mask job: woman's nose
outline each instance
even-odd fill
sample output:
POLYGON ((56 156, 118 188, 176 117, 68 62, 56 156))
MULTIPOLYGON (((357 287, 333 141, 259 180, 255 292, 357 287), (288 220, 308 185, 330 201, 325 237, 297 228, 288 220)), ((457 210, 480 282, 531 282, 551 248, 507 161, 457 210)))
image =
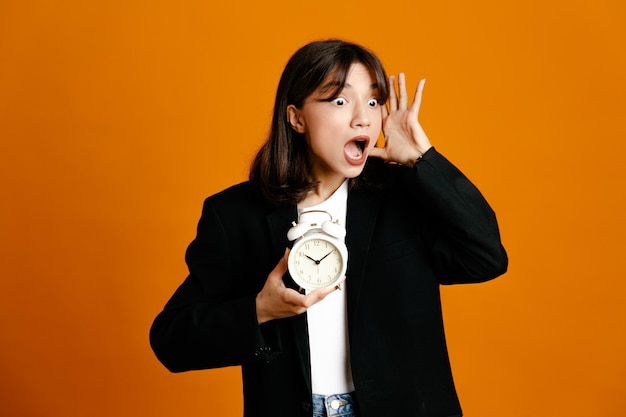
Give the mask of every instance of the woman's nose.
POLYGON ((354 111, 352 121, 352 127, 369 127, 371 122, 370 117, 367 106, 363 105, 357 105, 354 111))

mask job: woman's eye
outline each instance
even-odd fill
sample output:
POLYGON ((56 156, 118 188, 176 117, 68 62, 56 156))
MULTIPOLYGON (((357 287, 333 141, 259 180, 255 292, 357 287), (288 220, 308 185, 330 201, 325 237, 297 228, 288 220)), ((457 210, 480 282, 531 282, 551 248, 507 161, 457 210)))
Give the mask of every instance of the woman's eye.
POLYGON ((370 99, 368 102, 368 105, 373 108, 378 106, 378 100, 374 99, 370 99))
POLYGON ((344 98, 336 98, 330 102, 338 106, 341 106, 345 105, 346 101, 344 98))

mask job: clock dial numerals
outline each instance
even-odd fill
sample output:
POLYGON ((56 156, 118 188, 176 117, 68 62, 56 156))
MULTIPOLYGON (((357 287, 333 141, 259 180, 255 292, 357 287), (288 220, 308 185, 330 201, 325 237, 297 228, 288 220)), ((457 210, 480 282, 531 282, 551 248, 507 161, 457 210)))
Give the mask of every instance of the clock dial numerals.
POLYGON ((333 221, 330 213, 318 210, 311 210, 299 214, 298 223, 292 222, 292 227, 288 230, 287 239, 294 242, 288 258, 288 270, 295 283, 304 289, 311 290, 322 287, 329 287, 334 285, 346 274, 348 253, 344 238, 347 232, 337 221, 333 221), (330 218, 324 222, 318 217, 323 213, 330 218))
POLYGON ((343 259, 339 250, 329 241, 322 239, 310 239, 310 240, 302 242, 292 249, 296 255, 293 260, 294 270, 298 276, 294 277, 311 287, 324 287, 330 285, 338 279, 343 266, 343 259))

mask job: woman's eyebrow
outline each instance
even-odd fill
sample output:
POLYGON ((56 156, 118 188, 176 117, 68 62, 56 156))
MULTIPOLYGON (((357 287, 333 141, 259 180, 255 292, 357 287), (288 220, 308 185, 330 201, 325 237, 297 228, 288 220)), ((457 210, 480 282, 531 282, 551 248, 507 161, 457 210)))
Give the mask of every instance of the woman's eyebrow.
MULTIPOLYGON (((379 88, 379 87, 378 83, 375 82, 370 85, 370 89, 373 90, 375 90, 379 88)), ((347 83, 345 83, 344 88, 352 88, 353 86, 351 84, 347 83)))
MULTIPOLYGON (((342 90, 346 89, 351 89, 354 87, 349 83, 345 83, 342 85, 338 80, 332 80, 320 86, 318 91, 321 95, 325 95, 327 93, 332 90, 333 92, 332 96, 339 94, 342 90)), ((379 84, 375 82, 370 85, 370 91, 379 91, 379 84)))
POLYGON ((320 92, 325 92, 331 89, 339 89, 337 88, 341 87, 341 83, 338 81, 332 80, 334 81, 330 81, 322 85, 319 89, 320 92))

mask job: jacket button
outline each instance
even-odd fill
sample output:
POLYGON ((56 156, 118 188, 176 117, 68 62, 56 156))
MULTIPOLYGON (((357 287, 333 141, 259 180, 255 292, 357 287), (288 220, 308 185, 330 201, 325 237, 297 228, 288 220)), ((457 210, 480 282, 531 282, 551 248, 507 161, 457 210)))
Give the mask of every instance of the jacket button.
POLYGON ((309 413, 311 410, 311 403, 307 402, 308 401, 303 401, 302 404, 302 409, 307 413, 309 413))

